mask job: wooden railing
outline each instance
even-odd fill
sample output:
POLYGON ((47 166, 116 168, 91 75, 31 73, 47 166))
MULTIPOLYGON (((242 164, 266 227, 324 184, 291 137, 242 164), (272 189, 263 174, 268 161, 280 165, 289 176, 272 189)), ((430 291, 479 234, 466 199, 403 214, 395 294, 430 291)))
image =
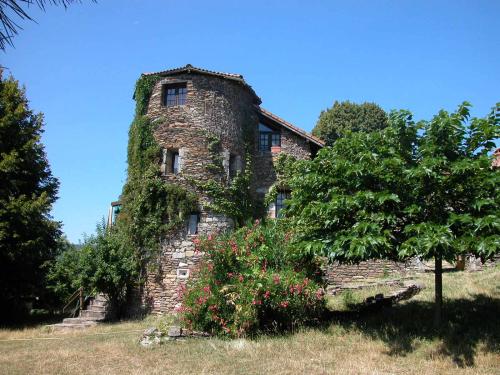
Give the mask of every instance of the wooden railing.
POLYGON ((78 300, 77 308, 78 308, 80 312, 83 308, 84 300, 83 290, 83 287, 81 287, 75 291, 69 298, 66 304, 63 308, 63 314, 67 308, 76 301, 78 300))

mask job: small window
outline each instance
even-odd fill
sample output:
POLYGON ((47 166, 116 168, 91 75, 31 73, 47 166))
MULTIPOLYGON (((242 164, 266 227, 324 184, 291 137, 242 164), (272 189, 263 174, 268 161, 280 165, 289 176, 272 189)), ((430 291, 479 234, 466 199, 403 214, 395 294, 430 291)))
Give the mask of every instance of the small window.
POLYGON ((270 151, 272 146, 281 146, 281 135, 279 131, 274 130, 267 126, 263 124, 259 124, 259 150, 262 152, 266 152, 270 151))
POLYGON ((164 174, 178 174, 180 171, 180 160, 179 151, 175 149, 163 149, 161 171, 164 174))
POLYGON ((172 152, 171 162, 172 164, 171 169, 173 174, 178 174, 179 172, 179 155, 178 151, 173 151, 175 152, 172 152))
POLYGON ((285 200, 289 199, 290 197, 290 192, 284 191, 280 191, 277 196, 275 204, 275 217, 277 218, 282 217, 282 213, 281 210, 286 207, 285 200))
POLYGON ((190 215, 189 219, 188 230, 188 234, 193 235, 197 234, 198 232, 198 224, 200 220, 200 216, 198 213, 194 213, 190 215))
POLYGON ((189 277, 189 269, 177 269, 176 273, 178 278, 183 278, 185 279, 189 277))
POLYGON ((238 171, 238 159, 236 155, 232 154, 230 154, 229 161, 229 176, 231 179, 236 176, 236 175, 238 171))
POLYGON ((173 84, 165 85, 163 97, 163 104, 168 107, 174 106, 185 105, 187 100, 187 88, 186 83, 179 83, 177 84, 173 84))

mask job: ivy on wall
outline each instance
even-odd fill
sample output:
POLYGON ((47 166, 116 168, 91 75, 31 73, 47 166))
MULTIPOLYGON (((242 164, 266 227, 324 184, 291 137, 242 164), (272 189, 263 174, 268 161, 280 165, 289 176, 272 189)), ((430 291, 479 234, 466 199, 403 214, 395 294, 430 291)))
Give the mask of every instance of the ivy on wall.
POLYGON ((128 239, 139 252, 141 263, 150 259, 159 251, 161 238, 174 229, 185 222, 189 214, 198 208, 197 196, 178 185, 167 183, 161 178, 160 165, 161 149, 154 137, 156 123, 150 120, 146 115, 149 99, 156 83, 160 77, 156 75, 151 76, 143 76, 137 81, 134 97, 136 101, 136 114, 129 131, 127 180, 121 196, 122 207, 117 226, 125 232, 128 239))
POLYGON ((287 182, 292 177, 294 165, 297 160, 294 156, 284 153, 280 153, 274 161, 274 165, 276 173, 276 181, 270 188, 264 199, 264 205, 267 207, 272 203, 276 201, 279 191, 289 190, 287 182))
POLYGON ((194 184, 206 194, 210 200, 208 207, 215 212, 223 214, 233 219, 237 227, 243 226, 248 221, 256 217, 260 217, 262 213, 262 206, 251 193, 251 186, 253 175, 252 153, 254 145, 254 130, 249 120, 243 126, 244 158, 245 161, 243 170, 237 171, 236 176, 228 179, 225 170, 222 155, 222 143, 220 138, 213 134, 206 134, 207 147, 211 157, 211 161, 206 165, 206 169, 215 174, 218 178, 203 181, 195 180, 194 184))

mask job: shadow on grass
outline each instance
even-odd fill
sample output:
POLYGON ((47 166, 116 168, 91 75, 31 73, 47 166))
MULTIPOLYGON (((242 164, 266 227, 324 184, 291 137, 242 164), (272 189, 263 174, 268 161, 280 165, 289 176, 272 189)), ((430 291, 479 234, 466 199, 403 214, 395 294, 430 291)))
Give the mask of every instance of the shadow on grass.
POLYGON ((403 356, 415 350, 415 341, 420 339, 429 340, 438 338, 442 340, 442 345, 438 353, 449 357, 460 367, 473 366, 479 343, 484 343, 486 352, 500 352, 500 299, 490 297, 482 294, 478 294, 469 299, 458 299, 445 301, 443 308, 443 321, 441 329, 434 329, 433 322, 434 304, 429 302, 412 301, 375 311, 353 312, 331 312, 330 321, 349 329, 357 329, 370 337, 384 341, 389 347, 388 355, 403 356))
POLYGON ((38 326, 59 323, 61 322, 63 318, 68 317, 67 314, 56 313, 52 313, 45 311, 39 311, 26 315, 19 316, 17 319, 0 319, 0 328, 3 329, 20 330, 28 328, 33 328, 38 326))

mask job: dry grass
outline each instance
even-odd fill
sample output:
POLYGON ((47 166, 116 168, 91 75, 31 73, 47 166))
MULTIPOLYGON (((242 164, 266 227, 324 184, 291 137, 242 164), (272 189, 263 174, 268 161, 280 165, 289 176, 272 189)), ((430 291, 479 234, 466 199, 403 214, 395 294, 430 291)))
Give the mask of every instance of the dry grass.
POLYGON ((416 297, 393 308, 370 314, 358 315, 346 311, 333 314, 332 321, 321 328, 308 329, 285 336, 274 337, 264 336, 254 340, 236 340, 202 339, 171 342, 155 348, 142 348, 137 344, 141 329, 158 323, 155 317, 142 321, 108 324, 71 334, 49 333, 42 327, 19 330, 0 330, 0 374, 65 374, 74 373, 97 374, 223 374, 261 374, 265 373, 288 374, 500 374, 499 322, 500 310, 500 268, 495 268, 479 273, 449 273, 444 276, 446 321, 441 333, 432 329, 432 275, 422 275, 422 281, 429 287, 416 297), (19 341, 28 337, 36 340, 19 341))

